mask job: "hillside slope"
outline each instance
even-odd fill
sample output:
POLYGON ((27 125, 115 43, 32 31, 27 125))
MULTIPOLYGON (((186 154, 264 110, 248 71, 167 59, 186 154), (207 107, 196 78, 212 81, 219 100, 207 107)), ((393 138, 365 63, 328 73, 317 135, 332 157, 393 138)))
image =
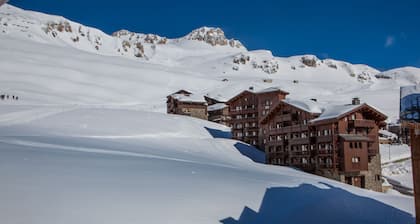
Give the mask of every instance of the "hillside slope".
POLYGON ((418 83, 420 79, 420 68, 401 68, 381 73, 377 70, 366 65, 354 65, 346 62, 329 59, 321 60, 312 55, 293 56, 285 58, 273 56, 268 50, 248 51, 239 41, 226 38, 222 30, 215 28, 204 27, 195 30, 183 37, 172 39, 153 34, 140 34, 124 30, 108 35, 99 30, 70 21, 62 17, 22 10, 10 5, 4 5, 0 10, 0 92, 19 95, 23 103, 64 104, 108 104, 129 105, 150 110, 163 112, 165 107, 165 96, 179 89, 187 89, 198 94, 214 96, 223 99, 228 99, 251 85, 258 89, 277 85, 290 92, 290 97, 301 99, 316 98, 322 103, 349 103, 352 97, 360 97, 362 102, 367 102, 384 111, 389 117, 389 121, 395 121, 398 117, 399 86, 418 83), (389 75, 398 73, 402 75, 389 75))
POLYGON ((264 155, 248 145, 232 140, 214 137, 228 137, 228 128, 212 123, 187 117, 121 109, 110 109, 74 106, 9 106, 0 110, 0 178, 3 182, 0 186, 0 219, 9 223, 173 223, 272 223, 271 216, 285 223, 297 223, 310 221, 318 223, 413 223, 413 197, 397 196, 368 191, 289 168, 255 163, 250 158, 256 161, 264 160, 264 155), (19 114, 27 120, 16 119, 15 114, 19 114))

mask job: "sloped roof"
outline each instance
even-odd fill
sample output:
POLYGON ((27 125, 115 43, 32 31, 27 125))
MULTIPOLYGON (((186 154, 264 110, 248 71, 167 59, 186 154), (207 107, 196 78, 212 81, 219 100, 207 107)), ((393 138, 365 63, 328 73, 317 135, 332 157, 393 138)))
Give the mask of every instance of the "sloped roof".
POLYGON ((290 94, 289 93, 283 90, 278 87, 271 87, 257 91, 254 91, 254 93, 259 94, 274 92, 278 92, 277 91, 284 93, 286 95, 290 94))
POLYGON ((223 103, 218 103, 211 105, 207 107, 207 110, 210 111, 214 111, 223 109, 227 107, 227 105, 223 103))
POLYGON ((362 109, 366 109, 375 114, 378 116, 378 120, 384 121, 387 117, 386 115, 382 113, 374 107, 365 103, 358 105, 349 104, 343 105, 332 105, 325 107, 325 108, 320 116, 310 121, 311 123, 315 123, 328 120, 334 119, 338 119, 354 111, 362 109))
POLYGON ((236 95, 227 101, 227 103, 231 102, 235 100, 241 96, 246 93, 257 94, 261 94, 275 92, 280 92, 286 95, 290 94, 289 93, 280 89, 279 87, 268 87, 270 88, 260 89, 261 90, 249 89, 245 90, 236 95))
POLYGON ((372 141, 372 139, 368 138, 370 137, 360 135, 352 134, 339 134, 339 137, 343 138, 346 141, 372 141))
POLYGON ((297 100, 288 98, 281 101, 283 101, 283 102, 302 110, 303 110, 310 113, 317 114, 321 114, 323 110, 322 106, 318 103, 312 100, 297 100))
POLYGON ((175 99, 176 99, 181 102, 185 102, 202 103, 206 103, 206 102, 203 96, 192 94, 188 95, 180 94, 173 94, 169 96, 172 97, 175 99))
POLYGON ((322 111, 322 107, 316 102, 312 100, 299 100, 287 98, 287 99, 282 100, 279 102, 274 106, 272 108, 259 122, 263 123, 270 117, 275 113, 277 112, 280 107, 280 105, 284 103, 292 106, 298 109, 314 114, 320 114, 322 111))
POLYGON ((321 114, 318 118, 311 120, 311 122, 315 122, 323 120, 333 119, 339 117, 339 116, 347 113, 361 106, 362 105, 356 105, 349 104, 345 105, 332 105, 326 106, 321 114))

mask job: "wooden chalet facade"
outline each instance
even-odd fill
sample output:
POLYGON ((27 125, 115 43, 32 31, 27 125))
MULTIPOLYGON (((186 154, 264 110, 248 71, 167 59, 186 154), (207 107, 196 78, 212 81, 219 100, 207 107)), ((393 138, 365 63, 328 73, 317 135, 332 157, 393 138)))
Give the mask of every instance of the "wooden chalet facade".
POLYGON ((208 96, 204 96, 205 99, 208 105, 207 109, 208 113, 208 120, 214 122, 222 124, 228 126, 230 125, 229 120, 230 122, 229 110, 228 106, 224 100, 216 99, 208 96))
POLYGON ((322 109, 315 101, 296 101, 287 99, 280 102, 265 116, 261 120, 262 137, 265 144, 266 160, 268 164, 291 166, 297 167, 309 172, 344 182, 352 185, 377 191, 382 191, 381 173, 378 134, 379 128, 385 125, 386 116, 367 104, 360 105, 357 99, 352 104, 346 105, 330 106, 322 109))
POLYGON ((230 125, 232 129, 232 138, 239 140, 258 147, 258 148, 262 149, 264 148, 259 127, 259 120, 270 111, 271 107, 285 98, 288 93, 277 88, 270 88, 259 91, 255 91, 251 88, 242 92, 230 99, 227 103, 229 105, 228 109, 230 117, 230 125))
POLYGON ((168 96, 167 97, 167 114, 176 114, 190 116, 198 118, 207 120, 208 118, 207 107, 207 103, 203 97, 195 95, 188 91, 184 90, 180 90, 168 96))

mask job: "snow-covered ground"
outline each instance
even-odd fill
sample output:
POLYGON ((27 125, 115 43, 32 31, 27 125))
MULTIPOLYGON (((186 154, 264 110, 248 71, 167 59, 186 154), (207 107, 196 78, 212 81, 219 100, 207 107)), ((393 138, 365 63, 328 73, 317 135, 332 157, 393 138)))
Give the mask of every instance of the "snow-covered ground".
POLYGON ((248 145, 229 139, 229 128, 212 123, 192 118, 164 114, 166 96, 180 89, 186 89, 198 95, 207 95, 226 100, 252 85, 256 89, 278 86, 289 92, 291 98, 304 99, 317 98, 321 104, 347 103, 356 96, 380 109, 394 121, 398 115, 399 86, 418 83, 420 68, 402 68, 382 73, 366 65, 356 65, 331 59, 324 60, 308 55, 283 58, 274 56, 267 50, 249 51, 237 41, 226 39, 220 31, 210 28, 198 29, 183 37, 171 39, 150 35, 120 32, 111 37, 99 30, 66 20, 65 18, 21 10, 9 5, 0 7, 0 94, 19 96, 19 100, 0 100, 0 223, 221 223, 295 223, 311 222, 320 223, 413 223, 413 198, 367 191, 290 168, 260 164, 265 155, 248 145))
POLYGON ((327 223, 355 223, 359 222, 382 223, 413 223, 413 199, 409 197, 379 193, 361 189, 285 167, 264 165, 250 160, 263 161, 264 155, 248 145, 229 139, 214 137, 230 137, 226 127, 209 122, 187 117, 123 109, 58 106, 17 107, 9 106, 0 112, 0 217, 3 223, 202 223, 249 223, 246 217, 250 208, 256 212, 253 223, 269 223, 270 217, 276 216, 285 223, 297 223, 308 220, 327 223), (25 120, 17 120, 11 114, 24 114, 25 120), (245 215, 237 222, 241 213, 245 215))
POLYGON ((380 149, 382 166, 382 175, 392 180, 399 182, 403 186, 413 189, 413 178, 411 158, 411 150, 409 146, 404 144, 400 145, 390 145, 384 144, 380 145, 380 149))

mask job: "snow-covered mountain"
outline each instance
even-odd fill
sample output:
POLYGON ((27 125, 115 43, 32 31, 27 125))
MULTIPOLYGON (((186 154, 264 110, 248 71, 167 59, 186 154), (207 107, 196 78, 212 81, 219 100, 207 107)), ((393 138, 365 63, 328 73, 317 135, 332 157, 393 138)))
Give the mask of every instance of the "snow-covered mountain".
POLYGON ((182 37, 170 38, 121 30, 109 35, 97 29, 73 22, 61 17, 23 10, 6 4, 0 8, 0 94, 18 96, 20 100, 0 100, 0 223, 251 223, 270 223, 273 217, 286 223, 318 222, 329 223, 389 222, 394 223, 413 223, 413 198, 367 191, 293 169, 256 163, 264 159, 264 155, 249 145, 230 139, 228 127, 197 119, 160 113, 165 111, 166 96, 180 89, 186 89, 198 94, 227 99, 252 85, 254 89, 279 86, 290 93, 291 98, 316 98, 323 104, 348 102, 355 96, 378 107, 395 120, 398 110, 398 86, 417 83, 420 73, 418 68, 404 68, 381 72, 366 65, 356 65, 332 59, 321 60, 312 55, 277 57, 267 50, 248 51, 238 40, 228 39, 220 28, 201 27, 182 37))

